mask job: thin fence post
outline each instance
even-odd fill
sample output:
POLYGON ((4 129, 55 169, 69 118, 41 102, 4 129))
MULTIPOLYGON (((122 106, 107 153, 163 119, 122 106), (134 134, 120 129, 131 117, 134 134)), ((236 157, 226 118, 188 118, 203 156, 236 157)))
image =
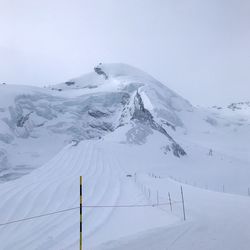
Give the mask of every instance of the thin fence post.
POLYGON ((82 176, 80 176, 80 250, 82 250, 82 176))
POLYGON ((157 189, 157 205, 159 205, 159 191, 157 189))
POLYGON ((168 192, 169 203, 170 205, 171 213, 172 211, 172 205, 170 193, 168 192))
POLYGON ((248 188, 248 196, 250 196, 250 188, 248 188))
POLYGON ((151 193, 149 188, 148 190, 148 194, 149 200, 151 197, 151 193))
POLYGON ((186 220, 185 207, 184 198, 182 186, 181 187, 181 192, 182 200, 183 214, 184 222, 186 220))
POLYGON ((223 183, 223 192, 225 192, 225 188, 223 183))

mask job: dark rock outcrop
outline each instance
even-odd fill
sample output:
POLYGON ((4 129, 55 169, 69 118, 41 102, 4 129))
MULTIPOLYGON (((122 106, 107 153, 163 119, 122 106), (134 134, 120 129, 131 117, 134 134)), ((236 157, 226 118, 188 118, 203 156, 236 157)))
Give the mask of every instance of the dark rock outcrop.
POLYGON ((97 74, 102 75, 103 75, 105 80, 109 79, 108 78, 108 75, 104 72, 100 66, 98 66, 94 68, 94 70, 97 74))
POLYGON ((134 99, 134 110, 132 115, 131 120, 139 121, 140 123, 145 124, 151 127, 152 129, 157 131, 163 134, 170 140, 171 144, 171 148, 175 156, 178 157, 186 155, 186 153, 184 149, 177 143, 175 141, 167 132, 163 127, 156 122, 155 121, 153 116, 150 112, 150 111, 145 108, 141 97, 139 93, 137 92, 134 99))

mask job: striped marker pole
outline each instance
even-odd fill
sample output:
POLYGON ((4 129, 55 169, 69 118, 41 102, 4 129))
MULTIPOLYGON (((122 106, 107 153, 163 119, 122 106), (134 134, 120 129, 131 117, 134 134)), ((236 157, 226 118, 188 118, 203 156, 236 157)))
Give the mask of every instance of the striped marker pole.
POLYGON ((82 176, 80 176, 80 250, 82 250, 82 176))

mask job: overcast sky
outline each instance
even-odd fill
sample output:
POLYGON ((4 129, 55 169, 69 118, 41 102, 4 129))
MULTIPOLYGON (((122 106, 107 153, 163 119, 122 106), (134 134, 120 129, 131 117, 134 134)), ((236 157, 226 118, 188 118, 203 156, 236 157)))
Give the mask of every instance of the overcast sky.
POLYGON ((89 72, 98 62, 124 62, 138 67, 152 75, 193 103, 202 105, 225 104, 235 101, 250 100, 250 0, 244 0, 0 0, 0 82, 23 84, 42 85, 61 82, 73 77, 89 72))

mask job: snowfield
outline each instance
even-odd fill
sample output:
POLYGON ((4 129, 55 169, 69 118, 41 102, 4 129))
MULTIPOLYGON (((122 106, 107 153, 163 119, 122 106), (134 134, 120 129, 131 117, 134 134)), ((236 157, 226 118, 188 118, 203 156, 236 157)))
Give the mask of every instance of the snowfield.
POLYGON ((250 107, 248 102, 231 104, 227 107, 200 108, 194 106, 151 76, 133 67, 123 64, 98 64, 93 72, 57 85, 40 88, 25 86, 0 85, 0 250, 62 250, 79 249, 79 176, 83 175, 83 249, 94 250, 139 250, 180 250, 184 249, 193 250, 233 250, 250 248, 250 161, 250 107), (182 185, 184 193, 186 220, 183 220, 183 208, 180 189, 182 185), (169 202, 169 194, 171 198, 172 212, 169 202))

